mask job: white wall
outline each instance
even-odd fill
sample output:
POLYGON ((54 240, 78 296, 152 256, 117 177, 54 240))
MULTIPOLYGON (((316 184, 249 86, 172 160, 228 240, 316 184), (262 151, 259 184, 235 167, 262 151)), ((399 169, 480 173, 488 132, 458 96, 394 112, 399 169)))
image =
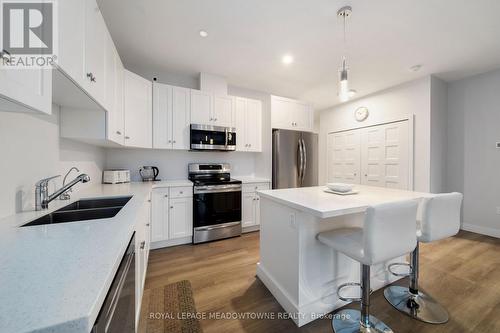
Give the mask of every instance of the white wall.
POLYGON ((500 149, 495 148, 495 143, 500 141, 500 70, 468 78, 449 84, 448 95, 448 147, 446 187, 448 191, 459 191, 464 193, 463 218, 463 228, 469 230, 498 237, 500 237, 500 215, 497 214, 497 210, 500 205, 500 149))
POLYGON ((431 127, 431 143, 430 147, 431 151, 430 176, 430 191, 434 193, 441 193, 445 191, 446 158, 447 140, 447 123, 448 101, 448 87, 447 83, 435 77, 431 77, 431 117, 430 121, 431 127))
MULTIPOLYGON (((101 182, 102 171, 105 161, 105 154, 103 149, 59 138, 59 108, 53 104, 53 112, 52 116, 0 112, 0 154, 1 158, 0 171, 2 188, 0 192, 0 217, 4 217, 21 211, 34 209, 34 184, 40 179, 59 174, 64 175, 72 165, 79 168, 81 172, 89 174, 92 182, 85 184, 79 184, 74 187, 75 192, 84 187, 101 182)), ((62 178, 52 184, 51 190, 62 184, 62 178)))
POLYGON ((427 77, 388 89, 321 112, 320 118, 319 155, 319 184, 327 183, 327 133, 381 124, 408 118, 414 115, 414 133, 415 137, 414 156, 414 189, 420 191, 430 191, 430 130, 430 108, 431 78, 427 77), (360 105, 368 108, 370 112, 368 119, 361 123, 357 122, 354 117, 354 112, 360 105))

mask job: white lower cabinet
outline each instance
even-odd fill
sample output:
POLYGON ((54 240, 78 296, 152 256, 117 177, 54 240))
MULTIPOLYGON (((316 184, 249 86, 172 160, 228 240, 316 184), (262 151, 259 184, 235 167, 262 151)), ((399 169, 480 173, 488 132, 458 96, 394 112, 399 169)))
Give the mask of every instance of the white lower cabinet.
POLYGON ((140 312, 143 293, 150 249, 151 221, 151 198, 149 195, 144 203, 142 209, 136 222, 136 230, 135 239, 136 243, 135 252, 136 290, 135 306, 136 312, 136 328, 139 321, 140 312))
POLYGON ((251 184, 244 184, 242 192, 242 224, 243 232, 248 231, 252 231, 257 230, 260 224, 260 198, 257 193, 257 191, 270 189, 270 183, 253 183, 251 184))
POLYGON ((171 187, 169 188, 157 188, 153 190, 152 199, 152 225, 151 232, 152 248, 158 248, 168 246, 191 243, 193 223, 193 192, 192 187, 171 187))

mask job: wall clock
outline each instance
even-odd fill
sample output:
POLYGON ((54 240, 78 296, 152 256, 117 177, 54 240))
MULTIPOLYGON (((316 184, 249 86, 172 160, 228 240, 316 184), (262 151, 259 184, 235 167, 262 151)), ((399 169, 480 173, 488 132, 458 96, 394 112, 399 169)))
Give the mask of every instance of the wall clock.
POLYGON ((359 122, 361 122, 367 119, 369 115, 369 110, 365 107, 360 107, 355 110, 355 119, 359 122))

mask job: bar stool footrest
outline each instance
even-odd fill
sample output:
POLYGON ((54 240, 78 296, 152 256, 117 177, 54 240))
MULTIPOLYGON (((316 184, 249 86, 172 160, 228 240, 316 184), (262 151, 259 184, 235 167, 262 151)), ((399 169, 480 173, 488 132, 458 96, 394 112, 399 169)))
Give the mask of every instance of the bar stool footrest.
MULTIPOLYGON (((361 284, 359 283, 353 282, 350 282, 342 284, 337 288, 337 295, 340 300, 348 302, 358 302, 362 300, 362 298, 360 297, 345 297, 340 295, 341 289, 342 289, 346 287, 357 287, 361 288, 361 284)), ((372 294, 373 293, 373 289, 370 289, 370 294, 372 294)))
POLYGON ((411 268, 410 264, 406 263, 393 263, 389 265, 388 266, 387 270, 393 275, 399 277, 407 277, 411 275, 411 268), (409 268, 409 272, 407 273, 398 273, 392 270, 393 267, 397 267, 398 266, 405 266, 409 268))

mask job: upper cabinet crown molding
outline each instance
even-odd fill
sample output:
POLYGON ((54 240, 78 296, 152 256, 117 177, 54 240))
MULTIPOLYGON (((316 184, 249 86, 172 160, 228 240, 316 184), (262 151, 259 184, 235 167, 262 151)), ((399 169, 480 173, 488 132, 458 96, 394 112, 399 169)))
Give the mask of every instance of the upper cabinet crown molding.
POLYGON ((281 129, 312 132, 314 131, 314 114, 312 106, 304 102, 288 98, 277 96, 271 96, 271 108, 272 128, 281 129))

